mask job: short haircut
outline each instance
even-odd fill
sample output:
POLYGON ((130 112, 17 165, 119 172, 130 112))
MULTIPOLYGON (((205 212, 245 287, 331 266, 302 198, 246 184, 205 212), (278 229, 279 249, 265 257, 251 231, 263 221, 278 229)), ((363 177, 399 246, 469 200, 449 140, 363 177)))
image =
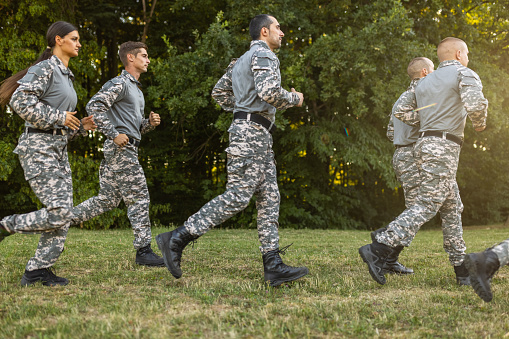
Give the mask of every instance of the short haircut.
POLYGON ((261 33, 261 29, 264 27, 270 29, 270 26, 273 22, 272 18, 273 16, 266 14, 262 14, 255 16, 251 21, 249 27, 249 32, 252 39, 253 40, 258 40, 260 37, 261 33))
POLYGON ((429 71, 431 71, 432 66, 432 62, 428 58, 422 57, 418 57, 411 60, 407 68, 407 72, 410 78, 413 79, 418 78, 420 77, 420 73, 423 68, 425 68, 429 71))
POLYGON ((453 37, 447 37, 441 41, 437 47, 437 55, 439 59, 440 62, 452 57, 455 53, 457 50, 461 50, 464 45, 466 48, 466 43, 461 39, 453 37))
POLYGON ((128 54, 132 54, 136 57, 142 48, 146 50, 147 50, 147 46, 145 43, 139 42, 129 41, 122 44, 119 49, 119 56, 124 66, 127 66, 128 62, 127 57, 128 54))

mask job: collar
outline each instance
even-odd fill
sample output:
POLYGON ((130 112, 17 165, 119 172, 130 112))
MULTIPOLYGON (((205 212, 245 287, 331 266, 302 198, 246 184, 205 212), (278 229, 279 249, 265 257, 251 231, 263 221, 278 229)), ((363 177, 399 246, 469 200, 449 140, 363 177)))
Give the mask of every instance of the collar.
POLYGON ((410 90, 414 88, 415 88, 415 87, 421 79, 422 78, 416 78, 412 80, 408 87, 408 90, 410 90))
POLYGON ((251 41, 251 43, 250 47, 251 47, 255 45, 260 45, 260 46, 270 50, 269 46, 268 45, 265 41, 261 40, 255 40, 251 41))
POLYGON ((130 81, 135 83, 136 85, 141 87, 142 86, 140 82, 134 78, 134 76, 130 73, 124 69, 121 74, 123 76, 129 79, 130 81))
POLYGON ((74 75, 70 69, 64 65, 62 61, 55 55, 52 55, 52 56, 49 60, 53 65, 59 68, 62 73, 62 74, 67 75, 73 82, 74 80, 74 75))
POLYGON ((440 63, 437 69, 443 67, 444 67, 452 65, 463 66, 459 61, 455 60, 445 60, 440 63))

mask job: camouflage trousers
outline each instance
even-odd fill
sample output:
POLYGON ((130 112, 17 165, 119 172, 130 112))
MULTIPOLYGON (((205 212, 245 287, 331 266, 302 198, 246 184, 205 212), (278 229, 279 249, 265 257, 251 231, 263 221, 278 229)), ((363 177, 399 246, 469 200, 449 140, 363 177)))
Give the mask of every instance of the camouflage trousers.
POLYGON ((127 212, 134 234, 134 239, 133 243, 135 250, 144 247, 151 243, 151 226, 149 216, 149 207, 150 199, 144 172, 138 160, 137 148, 133 145, 129 144, 122 148, 118 147, 112 140, 107 140, 104 145, 104 154, 105 158, 101 163, 99 173, 100 189, 97 195, 81 203, 73 208, 73 223, 77 224, 102 214, 117 207, 122 199, 127 207, 127 212))
POLYGON ((507 239, 490 249, 493 251, 497 254, 500 263, 500 267, 504 266, 509 264, 509 239, 507 239))
POLYGON ((34 255, 28 262, 26 266, 27 271, 51 267, 56 262, 63 250, 71 219, 71 210, 73 203, 73 193, 71 172, 67 152, 67 136, 57 136, 35 133, 23 133, 19 139, 18 145, 14 152, 18 154, 26 178, 36 196, 45 207, 37 211, 24 214, 17 214, 6 217, 2 220, 2 224, 9 231, 19 233, 42 233, 34 255))
POLYGON ((405 205, 407 209, 414 204, 417 198, 420 181, 420 175, 417 160, 414 155, 414 144, 409 146, 399 147, 395 150, 392 161, 393 168, 397 179, 401 184, 403 189, 405 200, 405 205))
POLYGON ((249 122, 234 122, 230 128, 230 145, 228 149, 227 164, 228 181, 226 187, 226 191, 206 204, 196 213, 187 219, 184 225, 191 234, 201 236, 213 227, 222 223, 247 207, 254 194, 256 198, 256 207, 258 212, 257 223, 258 236, 261 244, 260 250, 263 254, 279 248, 278 222, 280 201, 280 195, 277 183, 277 174, 274 155, 270 147, 272 143, 272 136, 259 125, 249 122))
POLYGON ((417 160, 417 164, 421 178, 417 198, 415 204, 407 208, 392 222, 387 226, 386 230, 376 236, 377 241, 392 247, 401 246, 409 246, 421 226, 440 212, 442 220, 443 242, 444 251, 448 254, 451 264, 458 266, 463 262, 466 246, 463 237, 461 215, 463 208, 456 179, 456 175, 460 151, 460 146, 451 141, 435 137, 426 137, 418 140, 415 146, 415 153, 417 160))

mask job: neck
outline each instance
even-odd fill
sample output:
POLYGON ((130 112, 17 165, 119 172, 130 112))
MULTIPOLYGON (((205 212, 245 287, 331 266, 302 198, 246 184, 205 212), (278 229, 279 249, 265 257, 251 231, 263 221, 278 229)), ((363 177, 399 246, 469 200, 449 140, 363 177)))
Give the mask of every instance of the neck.
POLYGON ((65 67, 68 67, 69 62, 70 58, 69 56, 65 55, 59 50, 55 50, 53 54, 54 55, 58 57, 61 60, 65 67))
POLYGON ((125 67, 125 70, 129 73, 137 80, 139 80, 139 78, 141 74, 139 71, 138 71, 133 67, 125 67))

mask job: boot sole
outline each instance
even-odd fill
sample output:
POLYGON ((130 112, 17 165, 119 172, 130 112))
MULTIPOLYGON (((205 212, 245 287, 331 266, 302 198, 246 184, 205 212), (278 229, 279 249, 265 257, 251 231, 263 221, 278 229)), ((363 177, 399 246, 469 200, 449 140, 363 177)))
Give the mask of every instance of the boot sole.
POLYGON ((66 282, 58 283, 50 283, 43 281, 39 279, 32 281, 28 280, 25 276, 23 276, 20 282, 20 284, 22 287, 26 287, 34 285, 40 282, 42 285, 47 286, 53 287, 58 286, 65 286, 69 284, 69 283, 68 279, 66 282))
POLYGON ((165 267, 166 265, 163 260, 163 263, 144 263, 136 261, 135 263, 138 265, 144 266, 155 267, 165 267))
POLYGON ((306 267, 306 270, 300 274, 296 275, 297 276, 290 277, 286 279, 282 279, 274 280, 267 279, 266 281, 270 281, 269 286, 274 287, 280 286, 282 284, 286 282, 289 282, 294 281, 303 277, 309 274, 309 270, 306 267))
POLYGON ((386 282, 386 280, 382 273, 378 274, 377 272, 378 266, 374 265, 373 261, 368 259, 368 256, 373 256, 370 249, 369 248, 369 244, 359 248, 359 253, 363 261, 368 265, 368 269, 370 274, 375 281, 383 286, 386 282))
MULTIPOLYGON (((156 242, 158 247, 162 254, 164 262, 164 264, 166 267, 175 278, 178 279, 182 276, 182 272, 176 269, 171 262, 171 258, 170 249, 164 247, 163 240, 161 236, 161 234, 160 234, 156 236, 156 242)), ((170 234, 170 241, 171 239, 171 232, 170 234)))
POLYGON ((476 293, 480 298, 486 302, 490 302, 493 297, 489 283, 489 282, 486 278, 485 280, 477 269, 478 265, 480 264, 478 260, 477 255, 473 254, 469 254, 465 256, 465 265, 469 273, 470 277, 470 281, 471 285, 476 293))

